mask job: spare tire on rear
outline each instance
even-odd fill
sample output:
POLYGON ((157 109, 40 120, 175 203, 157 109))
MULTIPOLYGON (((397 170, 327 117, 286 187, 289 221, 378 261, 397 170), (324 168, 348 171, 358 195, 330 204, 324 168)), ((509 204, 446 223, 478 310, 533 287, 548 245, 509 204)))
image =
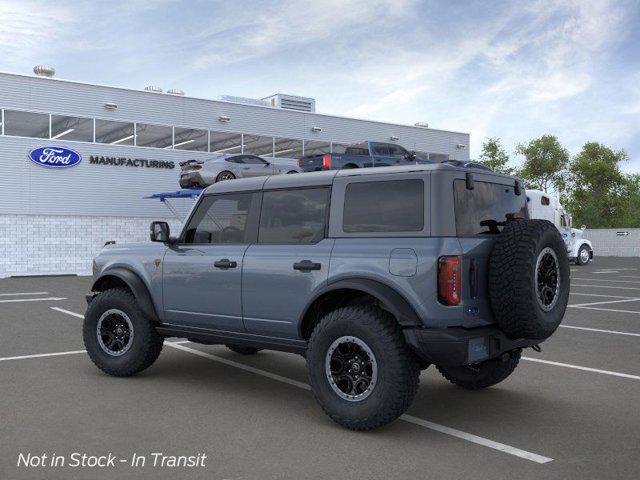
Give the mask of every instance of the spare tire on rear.
POLYGON ((496 242, 489 261, 489 296, 494 316, 500 329, 510 338, 546 339, 557 329, 561 322, 567 306, 570 287, 570 270, 565 244, 557 228, 548 220, 512 220, 506 224, 496 242))

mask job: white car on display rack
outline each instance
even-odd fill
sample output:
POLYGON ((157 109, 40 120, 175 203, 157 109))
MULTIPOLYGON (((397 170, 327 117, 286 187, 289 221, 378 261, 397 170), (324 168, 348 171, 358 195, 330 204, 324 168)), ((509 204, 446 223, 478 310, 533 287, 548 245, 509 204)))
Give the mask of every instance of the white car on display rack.
POLYGON ((586 227, 584 224, 580 229, 572 228, 572 220, 571 216, 563 207, 558 199, 543 191, 539 190, 527 190, 527 205, 530 218, 535 219, 545 219, 551 221, 559 230, 565 242, 569 259, 574 260, 577 265, 586 265, 593 259, 594 253, 592 243, 584 237, 586 227))

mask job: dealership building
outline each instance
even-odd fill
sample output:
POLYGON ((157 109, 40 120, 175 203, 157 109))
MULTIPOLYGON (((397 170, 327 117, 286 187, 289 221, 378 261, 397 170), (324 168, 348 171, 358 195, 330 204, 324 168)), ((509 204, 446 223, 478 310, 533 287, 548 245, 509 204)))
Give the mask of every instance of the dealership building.
POLYGON ((151 220, 166 220, 176 229, 192 203, 191 199, 175 199, 173 214, 161 201, 145 198, 152 194, 178 190, 179 163, 191 159, 205 160, 226 153, 249 153, 291 162, 303 155, 344 151, 345 146, 367 140, 396 143, 434 159, 469 160, 469 134, 433 129, 424 124, 412 126, 378 122, 316 113, 314 99, 279 94, 263 99, 224 97, 217 99, 193 98, 178 90, 163 91, 155 86, 137 90, 55 79, 49 67, 35 67, 36 75, 0 74, 0 276, 67 274, 91 274, 91 260, 107 241, 135 242, 148 240, 148 225, 151 220), (54 167, 33 160, 35 150, 41 159, 63 151, 65 161, 54 167))

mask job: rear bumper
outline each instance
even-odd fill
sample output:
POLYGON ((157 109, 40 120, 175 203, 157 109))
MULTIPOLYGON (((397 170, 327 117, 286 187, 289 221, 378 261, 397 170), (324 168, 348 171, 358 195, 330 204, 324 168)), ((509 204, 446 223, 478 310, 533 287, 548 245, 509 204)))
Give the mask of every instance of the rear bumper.
POLYGON ((197 172, 191 172, 189 173, 181 174, 179 182, 181 188, 203 187, 205 185, 201 175, 197 172))
POLYGON ((438 365, 449 366, 459 366, 472 364, 498 357, 504 353, 515 349, 529 347, 539 344, 542 340, 532 339, 509 339, 505 334, 495 327, 490 326, 471 329, 457 328, 436 329, 414 328, 408 328, 403 330, 406 342, 422 360, 438 365))

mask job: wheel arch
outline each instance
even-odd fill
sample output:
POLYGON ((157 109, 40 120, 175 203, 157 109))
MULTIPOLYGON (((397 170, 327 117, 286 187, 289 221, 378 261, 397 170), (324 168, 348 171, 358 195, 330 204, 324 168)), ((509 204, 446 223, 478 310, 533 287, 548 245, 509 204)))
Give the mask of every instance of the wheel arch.
POLYGON ((422 326, 421 320, 406 298, 391 287, 375 280, 360 278, 345 279, 329 284, 324 288, 316 293, 314 297, 307 303, 298 321, 298 333, 300 338, 308 339, 316 324, 328 309, 346 305, 361 298, 369 298, 377 302, 384 309, 393 315, 400 326, 422 326))
POLYGON ((146 316, 155 321, 159 320, 152 298, 146 285, 140 276, 131 270, 123 267, 117 267, 104 271, 94 282, 91 288, 91 292, 102 292, 111 288, 126 287, 132 292, 140 308, 146 316))

